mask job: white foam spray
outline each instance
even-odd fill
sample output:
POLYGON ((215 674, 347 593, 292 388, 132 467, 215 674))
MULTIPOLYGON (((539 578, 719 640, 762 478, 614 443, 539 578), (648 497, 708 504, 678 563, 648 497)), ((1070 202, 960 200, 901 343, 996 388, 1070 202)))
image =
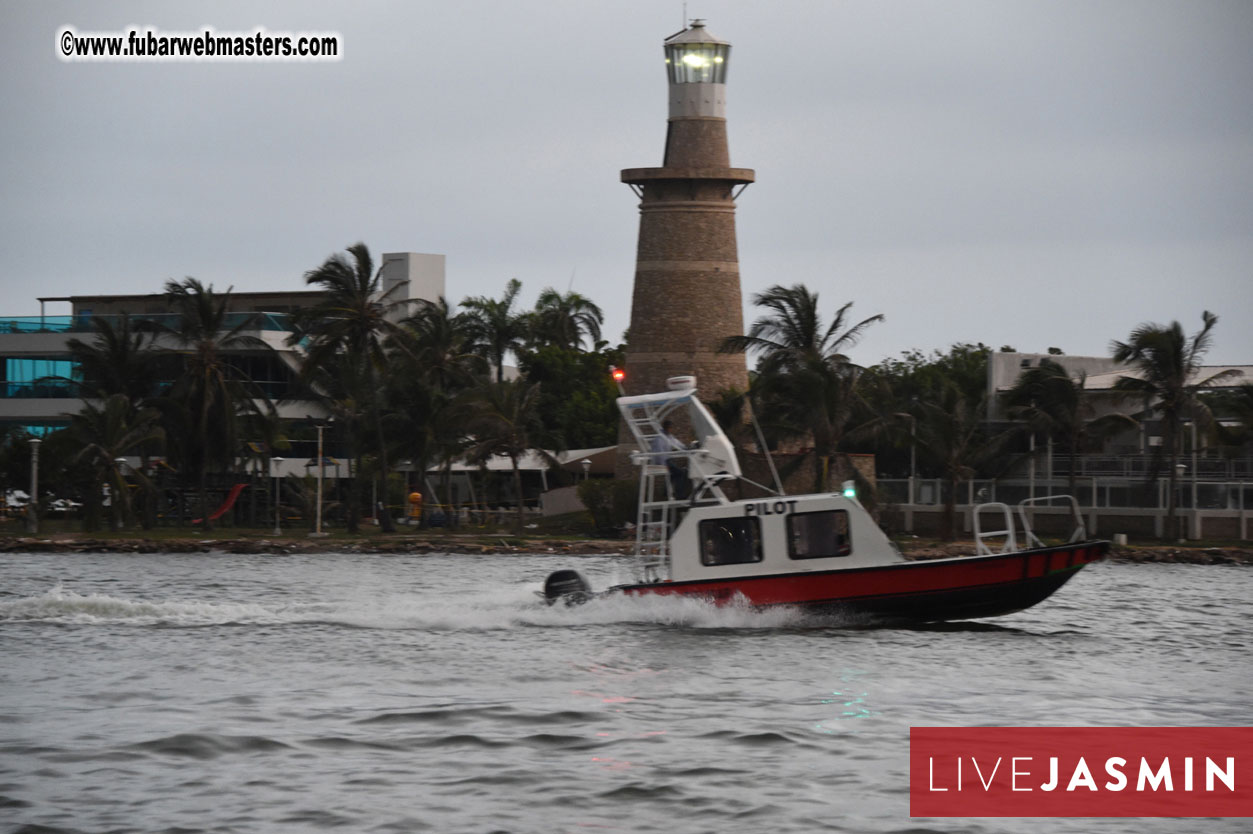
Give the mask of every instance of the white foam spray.
POLYGON ((423 594, 366 594, 336 599, 296 603, 190 600, 155 600, 123 598, 100 593, 80 594, 59 584, 42 594, 0 601, 0 622, 47 622, 64 624, 199 627, 219 625, 267 625, 319 623, 359 628, 486 631, 524 627, 552 628, 623 624, 655 624, 702 628, 773 628, 802 625, 806 618, 799 612, 787 608, 760 610, 740 604, 716 606, 704 600, 671 596, 628 597, 620 595, 603 596, 579 607, 549 606, 537 595, 539 585, 514 585, 455 595, 423 594))

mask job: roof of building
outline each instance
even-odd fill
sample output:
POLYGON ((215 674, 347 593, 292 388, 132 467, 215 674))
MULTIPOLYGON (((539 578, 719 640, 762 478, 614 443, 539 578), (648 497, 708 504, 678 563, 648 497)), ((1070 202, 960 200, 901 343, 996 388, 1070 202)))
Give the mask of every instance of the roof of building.
MULTIPOLYGON (((1085 374, 1085 388, 1092 390, 1111 390, 1120 377, 1140 377, 1139 373, 1130 365, 1121 364, 1109 357, 1095 357, 1060 354, 1032 354, 1012 352, 997 352, 989 355, 989 380, 992 390, 999 392, 1007 391, 1015 385, 1023 372, 1038 367, 1044 360, 1063 366, 1074 380, 1085 374)), ((1191 381, 1203 380, 1230 370, 1241 372, 1228 379, 1217 382, 1214 387, 1234 387, 1253 381, 1253 365, 1204 365, 1191 381)))
MULTIPOLYGON (((1197 373, 1189 377, 1189 384, 1206 380, 1229 371, 1238 372, 1213 383, 1212 387, 1219 388, 1235 387, 1248 383, 1253 383, 1253 365, 1224 366, 1207 366, 1200 367, 1197 373)), ((1090 390, 1109 390, 1113 388, 1120 377, 1142 378, 1142 374, 1135 369, 1130 367, 1124 370, 1091 375, 1086 378, 1085 387, 1090 390)))
POLYGON ((704 28, 705 24, 703 19, 693 19, 690 27, 665 39, 664 44, 671 45, 694 43, 703 43, 725 45, 730 46, 729 42, 717 38, 704 28))
MULTIPOLYGON (((41 297, 36 300, 44 302, 110 301, 147 300, 164 297, 165 293, 142 293, 140 294, 107 294, 41 297)), ((286 296, 305 298, 317 298, 325 295, 325 291, 311 290, 281 291, 232 291, 229 296, 242 299, 263 297, 286 296)))
MULTIPOLYGON (((581 460, 587 459, 591 461, 589 472, 597 474, 612 474, 616 456, 617 445, 603 447, 571 450, 549 453, 556 459, 558 467, 575 472, 582 472, 581 460)), ((451 471, 455 472, 478 471, 482 468, 492 471, 511 471, 513 466, 511 459, 504 455, 497 455, 489 459, 484 467, 462 461, 454 461, 451 466, 451 471)), ((540 453, 532 450, 519 457, 518 468, 523 471, 549 470, 549 464, 540 453)), ((429 472, 442 471, 442 464, 430 467, 429 472)))

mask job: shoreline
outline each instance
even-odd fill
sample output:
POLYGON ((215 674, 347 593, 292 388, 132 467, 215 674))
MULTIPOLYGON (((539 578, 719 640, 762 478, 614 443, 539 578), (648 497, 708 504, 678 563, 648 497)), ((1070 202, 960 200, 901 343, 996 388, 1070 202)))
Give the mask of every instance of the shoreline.
MULTIPOLYGON (((45 537, 13 536, 0 537, 0 553, 171 553, 204 554, 213 553, 271 555, 354 553, 385 555, 420 554, 514 555, 630 555, 634 543, 629 540, 529 538, 488 534, 439 537, 407 536, 353 540, 286 537, 264 538, 215 537, 202 539, 184 538, 159 539, 139 537, 99 538, 63 534, 45 537)), ((1253 546, 1136 545, 1110 548, 1109 559, 1116 562, 1161 564, 1222 564, 1253 565, 1253 546)), ((912 561, 972 554, 973 542, 948 543, 921 542, 899 544, 906 558, 912 561)))

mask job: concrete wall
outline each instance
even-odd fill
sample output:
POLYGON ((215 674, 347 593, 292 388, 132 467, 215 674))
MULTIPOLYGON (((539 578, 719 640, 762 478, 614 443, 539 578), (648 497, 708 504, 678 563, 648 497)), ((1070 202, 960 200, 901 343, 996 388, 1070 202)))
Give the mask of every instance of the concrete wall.
MULTIPOLYGON (((445 277, 446 257, 441 254, 409 253, 384 253, 380 270, 380 285, 384 293, 392 292, 386 297, 388 301, 421 299, 435 302, 445 295, 445 277)), ((401 305, 392 317, 398 320, 411 312, 401 305)))

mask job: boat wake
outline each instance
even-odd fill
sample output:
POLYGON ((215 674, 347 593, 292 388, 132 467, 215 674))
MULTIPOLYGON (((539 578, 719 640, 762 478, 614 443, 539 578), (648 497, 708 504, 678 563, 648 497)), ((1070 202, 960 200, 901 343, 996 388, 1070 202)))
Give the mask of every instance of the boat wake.
POLYGON ((62 624, 120 624, 182 626, 190 627, 249 623, 264 624, 291 622, 290 606, 270 608, 262 604, 230 603, 203 601, 154 601, 122 598, 99 593, 81 594, 58 584, 43 594, 0 601, 0 623, 43 622, 62 624))
POLYGON ((827 619, 821 621, 794 609, 758 609, 733 604, 719 607, 698 598, 607 596, 578 607, 549 606, 538 597, 539 586, 528 584, 454 595, 416 594, 368 595, 313 602, 277 604, 232 601, 135 599, 96 593, 82 594, 58 584, 42 594, 0 600, 0 624, 41 623, 68 625, 115 625, 197 628, 220 626, 273 626, 319 624, 349 628, 394 630, 489 631, 525 627, 548 628, 587 627, 628 624, 673 626, 704 629, 768 629, 839 625, 827 619))

